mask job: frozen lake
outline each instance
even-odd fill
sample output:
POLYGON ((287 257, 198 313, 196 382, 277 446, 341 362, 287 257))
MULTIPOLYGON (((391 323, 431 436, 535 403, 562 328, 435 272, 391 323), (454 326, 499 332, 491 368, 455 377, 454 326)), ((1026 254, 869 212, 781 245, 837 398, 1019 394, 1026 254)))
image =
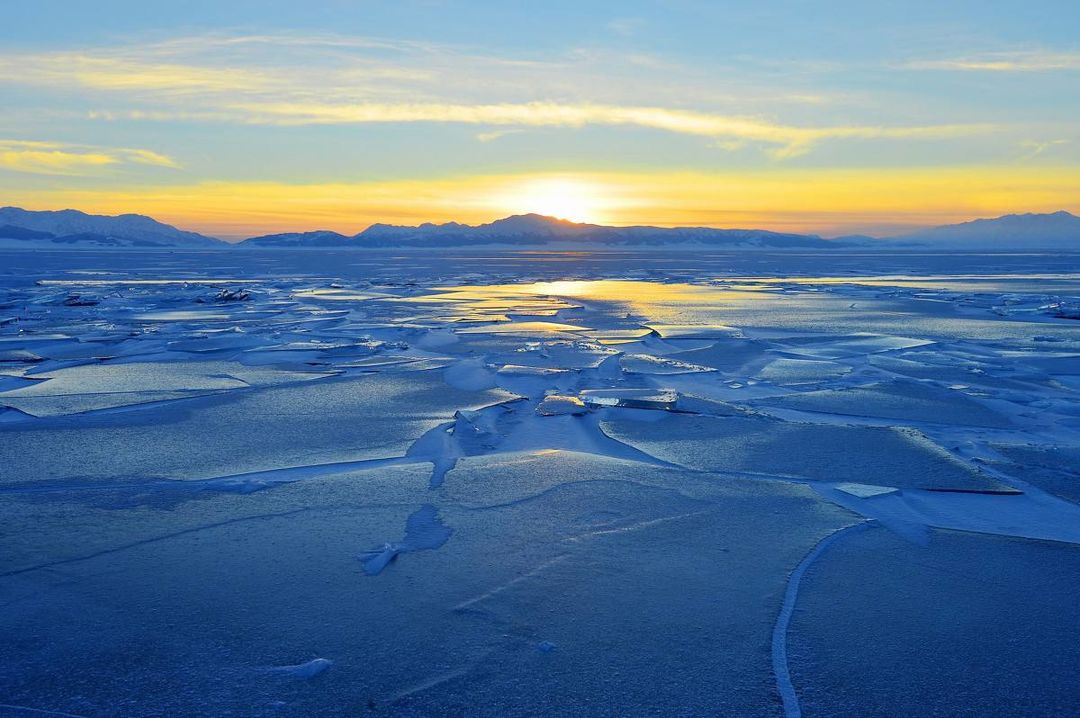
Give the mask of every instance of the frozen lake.
POLYGON ((47 251, 0 252, 0 715, 136 716, 479 715, 714 715, 747 716, 1070 715, 1080 706, 1080 608, 1080 255, 799 252, 613 252, 47 251))

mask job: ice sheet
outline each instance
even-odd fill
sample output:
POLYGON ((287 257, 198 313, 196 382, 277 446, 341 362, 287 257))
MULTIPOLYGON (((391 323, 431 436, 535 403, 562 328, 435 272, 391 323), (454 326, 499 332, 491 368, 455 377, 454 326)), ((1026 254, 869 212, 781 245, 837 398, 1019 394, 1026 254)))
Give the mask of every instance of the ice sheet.
POLYGON ((1080 544, 1076 462, 1080 454, 1080 324, 1054 312, 1080 295, 1075 256, 941 257, 925 254, 718 252, 684 253, 420 253, 255 251, 247 252, 0 252, 0 704, 0 712, 80 715, 791 715, 972 713, 1066 713, 1071 685, 1075 548, 1080 544))
POLYGON ((1075 709, 1075 683, 1069 671, 1080 659, 1077 642, 1072 639, 1080 625, 1073 597, 1080 565, 1080 551, 1073 545, 935 531, 928 545, 911 544, 882 528, 853 534, 836 543, 811 567, 803 583, 791 630, 792 675, 804 715, 923 715, 929 708, 941 715, 1067 715, 1075 709))

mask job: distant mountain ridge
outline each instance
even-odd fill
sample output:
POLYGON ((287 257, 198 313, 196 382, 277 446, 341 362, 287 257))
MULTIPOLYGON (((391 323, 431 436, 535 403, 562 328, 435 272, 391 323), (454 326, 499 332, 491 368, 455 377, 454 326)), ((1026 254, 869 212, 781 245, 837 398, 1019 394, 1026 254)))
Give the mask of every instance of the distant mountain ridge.
POLYGON ((316 230, 307 232, 289 233, 282 233, 252 237, 241 241, 238 245, 248 245, 260 247, 324 247, 345 246, 352 238, 333 231, 325 230, 316 230))
POLYGON ((303 233, 257 237, 245 240, 239 245, 262 247, 277 246, 305 247, 320 246, 357 247, 452 247, 494 245, 526 246, 574 243, 582 248, 608 248, 682 245, 728 247, 756 247, 767 248, 800 247, 808 248, 828 246, 828 241, 816 235, 791 234, 759 230, 704 228, 664 228, 644 226, 618 227, 573 222, 536 214, 513 215, 490 223, 473 226, 454 222, 413 226, 374 224, 351 238, 328 232, 303 233))
POLYGON ((30 211, 15 207, 1 207, 0 212, 0 240, 19 240, 37 246, 132 247, 211 247, 224 246, 225 242, 193 232, 184 231, 142 215, 128 214, 117 216, 93 215, 70 209, 55 211, 30 211))
POLYGON ((925 229, 884 239, 858 235, 826 239, 816 235, 774 232, 769 230, 696 227, 665 228, 646 226, 619 227, 581 223, 535 214, 516 215, 476 226, 454 222, 406 226, 376 223, 354 236, 327 230, 274 234, 248 238, 234 245, 193 232, 185 231, 141 215, 100 216, 74 210, 30 211, 14 207, 0 207, 0 247, 131 248, 336 248, 543 247, 577 249, 662 248, 682 249, 789 248, 931 249, 1006 250, 1080 250, 1080 218, 1066 211, 1043 214, 1015 214, 925 229))
POLYGON ((952 248, 1007 249, 1026 248, 1080 250, 1080 218, 1065 210, 1047 214, 1026 213, 1006 215, 991 219, 979 219, 957 224, 941 226, 889 238, 886 242, 900 242, 930 247, 952 248))

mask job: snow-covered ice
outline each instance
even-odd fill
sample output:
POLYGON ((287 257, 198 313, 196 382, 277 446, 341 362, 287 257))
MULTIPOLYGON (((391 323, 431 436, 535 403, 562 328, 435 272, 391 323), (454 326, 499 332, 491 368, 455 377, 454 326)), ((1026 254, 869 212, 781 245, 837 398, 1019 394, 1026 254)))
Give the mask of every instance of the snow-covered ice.
POLYGON ((734 251, 670 257, 661 252, 576 254, 457 250, 419 253, 255 250, 241 252, 169 251, 0 251, 0 715, 146 716, 227 715, 1065 715, 1074 712, 1080 575, 1080 324, 1072 312, 1080 293, 1077 256, 734 251))

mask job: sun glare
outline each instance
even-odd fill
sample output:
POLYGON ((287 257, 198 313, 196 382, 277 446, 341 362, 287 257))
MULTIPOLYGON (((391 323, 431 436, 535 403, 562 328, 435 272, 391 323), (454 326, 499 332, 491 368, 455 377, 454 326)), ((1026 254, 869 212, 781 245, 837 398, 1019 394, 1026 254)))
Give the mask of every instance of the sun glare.
POLYGON ((515 214, 534 213, 582 223, 596 223, 602 220, 602 204, 596 185, 578 180, 566 179, 541 179, 532 181, 510 192, 506 202, 508 209, 515 214))

